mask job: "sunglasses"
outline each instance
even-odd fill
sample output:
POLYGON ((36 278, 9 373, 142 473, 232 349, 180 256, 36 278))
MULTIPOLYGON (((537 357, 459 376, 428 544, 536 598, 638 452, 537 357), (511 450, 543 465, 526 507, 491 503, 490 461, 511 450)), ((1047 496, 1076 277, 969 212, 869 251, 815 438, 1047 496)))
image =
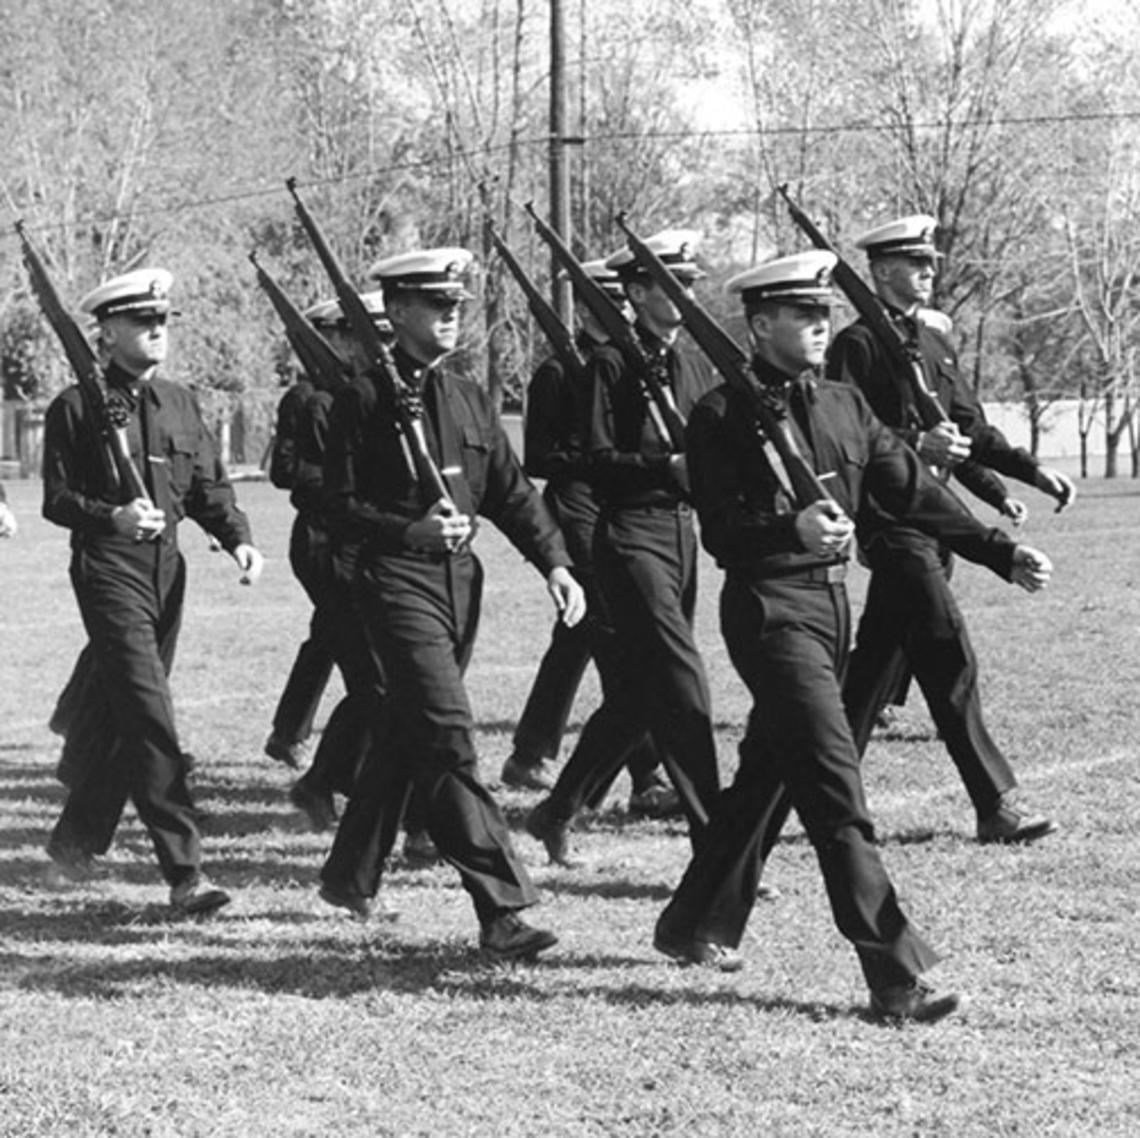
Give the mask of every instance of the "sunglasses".
POLYGON ((125 318, 132 324, 137 326, 150 328, 157 326, 162 327, 167 325, 168 321, 168 314, 162 313, 143 314, 139 313, 132 314, 128 313, 125 318))
POLYGON ((459 299, 445 296, 422 294, 419 299, 422 304, 436 311, 443 312, 452 310, 461 306, 463 302, 459 299))

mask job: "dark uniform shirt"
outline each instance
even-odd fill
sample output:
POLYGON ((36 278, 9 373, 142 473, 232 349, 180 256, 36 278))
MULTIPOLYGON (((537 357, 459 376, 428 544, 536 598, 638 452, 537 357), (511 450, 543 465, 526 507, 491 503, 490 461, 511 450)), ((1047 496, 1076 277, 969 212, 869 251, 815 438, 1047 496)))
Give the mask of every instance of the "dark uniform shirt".
MULTIPOLYGON (((204 425, 195 396, 182 385, 157 377, 138 385, 137 407, 128 427, 129 449, 145 481, 154 505, 167 513, 162 544, 176 547, 176 526, 181 519, 189 515, 229 551, 251 540, 249 523, 239 507, 212 438, 204 425)), ((134 544, 130 536, 118 536, 111 520, 112 512, 129 498, 127 491, 111 486, 100 450, 102 443, 99 427, 91 422, 78 385, 65 389, 49 406, 45 424, 43 517, 72 531, 72 547, 90 544, 121 543, 127 548, 134 544)), ((132 386, 133 379, 112 364, 106 375, 110 388, 132 386)))
MULTIPOLYGON (((425 369, 397 348, 395 355, 403 379, 424 396, 423 422, 428 448, 443 474, 458 508, 489 518, 544 575, 571 562, 557 526, 515 456, 489 397, 474 381, 454 374, 438 375, 427 385, 425 369), (437 423, 444 422, 444 440, 437 438, 437 423), (433 389, 443 396, 433 410, 433 389)), ((325 502, 330 523, 336 527, 338 542, 360 543, 363 556, 393 554, 417 556, 405 546, 404 535, 410 523, 422 517, 431 504, 409 468, 398 427, 392 395, 366 375, 337 394, 328 441, 325 471, 325 502)))
MULTIPOLYGON (((685 498, 672 472, 669 461, 676 450, 652 419, 646 392, 616 345, 604 344, 593 354, 587 369, 588 397, 586 436, 591 475, 601 503, 619 508, 646 506, 668 506, 680 503, 685 498)), ((711 372, 682 340, 670 347, 639 323, 634 329, 661 384, 671 392, 681 420, 713 383, 711 372)))
MULTIPOLYGON (((861 394, 849 385, 814 381, 808 372, 793 384, 761 360, 753 364, 763 381, 786 392, 800 446, 826 489, 852 518, 868 494, 873 494, 884 507, 971 560, 989 566, 1009 579, 1014 545, 1002 530, 984 528, 954 497, 936 482, 912 450, 902 445, 874 414, 861 394)), ((724 385, 703 398, 693 413, 688 429, 690 475, 704 545, 724 569, 760 577, 781 576, 827 562, 805 551, 795 529, 795 512, 766 457, 755 414, 744 396, 724 385)))
MULTIPOLYGON (((961 378, 955 349, 943 334, 892 308, 888 311, 909 341, 917 347, 928 386, 949 418, 971 442, 971 458, 953 468, 954 476, 971 492, 999 510, 1008 497, 1004 485, 993 471, 1033 484, 1037 462, 1025 449, 1012 447, 1001 431, 987 422, 980 403, 961 378)), ((829 379, 855 384, 864 394, 876 415, 912 447, 916 446, 919 434, 925 429, 916 409, 907 377, 898 374, 894 362, 862 319, 839 332, 829 349, 826 368, 829 379)), ((872 524, 881 525, 888 520, 880 517, 872 524)))
MULTIPOLYGON (((546 480, 543 496, 559 523, 576 566, 587 569, 591 560, 592 537, 598 514, 598 506, 589 478, 589 465, 584 452, 581 430, 585 415, 585 378, 570 373, 557 356, 553 355, 540 362, 528 386, 525 419, 524 444, 524 470, 528 476, 546 480)), ((583 335, 577 340, 583 358, 589 358, 599 343, 583 335)))

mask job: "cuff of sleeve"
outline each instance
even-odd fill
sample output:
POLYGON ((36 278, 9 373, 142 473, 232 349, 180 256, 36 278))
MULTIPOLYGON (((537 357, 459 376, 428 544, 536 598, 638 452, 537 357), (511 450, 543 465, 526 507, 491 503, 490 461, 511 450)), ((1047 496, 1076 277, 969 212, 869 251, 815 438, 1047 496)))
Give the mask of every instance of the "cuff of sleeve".
POLYGON ((114 504, 97 501, 91 505, 92 515, 98 529, 102 530, 105 534, 112 535, 116 532, 112 518, 119 506, 114 504))
POLYGON ((798 552, 806 552, 806 548, 801 539, 796 524, 796 513, 790 513, 778 517, 775 526, 776 532, 781 545, 791 551, 798 552))

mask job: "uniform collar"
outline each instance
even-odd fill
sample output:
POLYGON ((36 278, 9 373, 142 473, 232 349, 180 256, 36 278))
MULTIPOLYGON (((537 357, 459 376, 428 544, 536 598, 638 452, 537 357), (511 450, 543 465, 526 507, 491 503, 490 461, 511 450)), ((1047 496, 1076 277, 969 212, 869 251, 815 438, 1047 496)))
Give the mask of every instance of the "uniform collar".
POLYGON ((754 355, 752 362, 753 371, 766 391, 786 399, 791 390, 795 387, 803 389, 809 400, 814 401, 815 396, 816 376, 814 369, 808 368, 796 375, 790 375, 770 363, 759 355, 754 355))
POLYGON ((149 380, 141 380, 124 369, 114 362, 110 362, 104 372, 104 377, 109 388, 125 395, 132 406, 143 396, 152 406, 160 406, 162 401, 155 380, 155 375, 149 380))
POLYGON ((639 320, 634 325, 635 332, 639 340, 650 355, 657 356, 665 356, 672 346, 647 327, 639 320))
POLYGON ((393 349, 393 357, 400 375, 412 385, 417 392, 421 392, 429 376, 436 370, 435 365, 428 365, 411 356, 404 348, 397 343, 393 349))

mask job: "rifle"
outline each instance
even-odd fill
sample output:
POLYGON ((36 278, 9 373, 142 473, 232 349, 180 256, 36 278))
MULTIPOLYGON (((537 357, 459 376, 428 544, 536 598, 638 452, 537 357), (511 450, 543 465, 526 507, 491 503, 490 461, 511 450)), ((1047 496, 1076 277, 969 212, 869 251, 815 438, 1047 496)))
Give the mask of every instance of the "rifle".
POLYGON ((754 411, 767 441, 767 453, 774 472, 790 487, 791 497, 802 508, 819 501, 832 499, 788 432, 786 423, 779 419, 765 398, 762 386, 752 372, 750 362, 738 345, 671 273, 667 265, 628 227, 624 213, 619 213, 615 220, 627 237, 630 248, 639 262, 675 305, 694 339, 729 385, 743 393, 754 411))
POLYGON ((485 232, 527 299, 529 310, 547 337, 555 354, 566 370, 575 381, 581 380, 586 366, 570 332, 549 302, 539 292, 509 248, 497 232, 491 219, 487 217, 485 221, 485 232))
POLYGON ((577 295, 599 322, 612 343, 620 350, 629 368, 643 388, 649 413, 661 440, 675 453, 684 453, 684 425, 670 397, 666 393, 633 330, 626 318, 597 282, 589 276, 561 237, 542 221, 534 210, 533 202, 527 202, 524 207, 533 219, 538 232, 565 270, 577 295))
POLYGON ((844 260, 824 235, 791 198, 786 183, 776 187, 787 204, 792 220, 816 248, 830 252, 837 257, 833 278, 871 330, 894 364, 908 379, 916 409, 925 429, 950 421, 937 396, 928 386, 917 347, 911 344, 891 320, 881 301, 848 262, 844 260))
POLYGON ((432 505, 441 502, 454 509, 454 504, 440 471, 428 450, 422 423, 422 406, 400 377, 389 347, 382 339, 360 295, 351 284, 297 191, 296 179, 291 177, 285 183, 294 200, 295 211, 332 283, 345 318, 371 363, 371 371, 387 391, 395 408, 397 426, 411 474, 420 484, 432 505))
POLYGON ((124 490, 134 499, 151 500, 143 478, 131 455, 127 434, 128 411, 125 405, 107 399, 101 366, 89 341, 62 302, 35 247, 26 233, 23 220, 15 222, 32 288, 43 314, 60 340, 81 392, 89 420, 99 435, 99 450, 114 493, 124 490))
POLYGON ((299 311, 273 278, 259 263, 256 252, 250 251, 249 259, 255 268, 258 282, 266 293, 284 326, 286 336, 306 375, 316 388, 331 392, 343 385, 349 366, 321 334, 299 311))

